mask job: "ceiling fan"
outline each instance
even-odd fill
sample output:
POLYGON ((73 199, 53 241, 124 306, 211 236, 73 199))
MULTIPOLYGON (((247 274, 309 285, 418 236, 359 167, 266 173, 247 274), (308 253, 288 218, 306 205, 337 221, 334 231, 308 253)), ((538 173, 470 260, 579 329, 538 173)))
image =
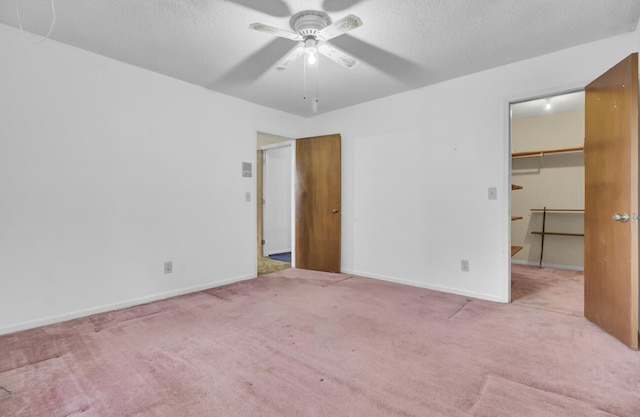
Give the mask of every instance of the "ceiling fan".
POLYGON ((353 68, 358 60, 325 42, 363 25, 363 21, 358 17, 351 14, 333 23, 327 14, 321 11, 307 10, 294 14, 290 22, 291 27, 295 32, 281 29, 261 23, 252 23, 248 28, 302 43, 289 52, 276 68, 280 71, 284 70, 293 62, 306 54, 308 63, 312 65, 316 63, 320 53, 346 68, 353 68))

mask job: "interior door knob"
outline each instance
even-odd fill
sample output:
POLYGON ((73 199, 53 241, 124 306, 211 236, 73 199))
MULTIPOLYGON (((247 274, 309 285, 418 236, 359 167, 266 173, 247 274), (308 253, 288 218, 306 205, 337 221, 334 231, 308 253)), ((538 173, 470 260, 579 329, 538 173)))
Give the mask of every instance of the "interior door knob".
POLYGON ((614 221, 625 222, 627 222, 629 219, 629 215, 626 213, 621 213, 623 214, 617 213, 615 213, 612 217, 614 221))
POLYGON ((339 213, 340 210, 338 208, 334 208, 332 211, 332 213, 336 214, 339 213))

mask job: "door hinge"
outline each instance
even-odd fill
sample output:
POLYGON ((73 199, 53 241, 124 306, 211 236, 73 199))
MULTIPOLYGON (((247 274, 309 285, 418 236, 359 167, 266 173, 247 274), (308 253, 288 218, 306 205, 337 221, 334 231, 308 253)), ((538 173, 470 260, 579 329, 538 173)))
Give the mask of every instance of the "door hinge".
POLYGON ((266 241, 263 239, 261 242, 262 245, 265 245, 266 241))

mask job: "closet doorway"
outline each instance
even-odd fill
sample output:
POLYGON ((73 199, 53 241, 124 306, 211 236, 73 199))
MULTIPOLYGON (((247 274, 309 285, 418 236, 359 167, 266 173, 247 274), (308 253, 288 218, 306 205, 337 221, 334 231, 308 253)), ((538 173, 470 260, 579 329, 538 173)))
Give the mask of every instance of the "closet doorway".
POLYGON ((583 149, 585 127, 584 90, 511 104, 512 189, 511 196, 511 243, 512 265, 511 287, 512 301, 535 308, 551 309, 557 312, 583 316, 584 275, 584 210, 585 170, 583 149))

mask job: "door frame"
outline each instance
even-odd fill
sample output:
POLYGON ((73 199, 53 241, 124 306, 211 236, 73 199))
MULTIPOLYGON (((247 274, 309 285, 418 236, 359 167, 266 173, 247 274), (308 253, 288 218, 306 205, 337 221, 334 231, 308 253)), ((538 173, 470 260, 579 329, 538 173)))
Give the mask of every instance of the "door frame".
MULTIPOLYGON (((252 188, 256 203, 252 205, 252 212, 250 221, 254 224, 252 239, 252 245, 255 249, 255 253, 253 253, 252 261, 254 264, 254 273, 257 278, 258 266, 258 259, 262 253, 262 244, 258 249, 257 242, 259 234, 258 229, 258 215, 263 211, 258 209, 258 201, 262 196, 262 184, 259 185, 258 176, 262 181, 262 170, 260 175, 257 174, 258 170, 264 169, 258 160, 257 155, 258 151, 261 151, 262 146, 258 146, 259 140, 259 135, 282 138, 282 141, 291 141, 292 152, 295 156, 295 140, 297 133, 293 132, 279 131, 278 129, 253 127, 252 131, 253 155, 252 159, 255 170, 252 180, 252 188)), ((295 204, 292 202, 292 222, 295 218, 295 204)), ((295 242, 295 231, 292 224, 292 242, 295 242)), ((293 257, 295 248, 292 248, 292 267, 295 267, 293 257)), ((292 196, 293 194, 293 184, 292 186, 292 196)))
MULTIPOLYGON (((504 152, 504 168, 506 181, 503 190, 503 195, 507 195, 506 202, 506 209, 503 218, 506 223, 506 242, 511 242, 511 216, 512 198, 511 194, 512 178, 512 162, 511 135, 512 131, 511 116, 511 105, 519 103, 581 91, 583 91, 589 82, 584 82, 564 86, 554 87, 547 89, 505 98, 503 110, 504 119, 503 124, 505 133, 503 146, 504 152)), ((511 256, 509 248, 505 248, 507 277, 505 277, 504 298, 506 303, 512 303, 511 284, 511 256)))

